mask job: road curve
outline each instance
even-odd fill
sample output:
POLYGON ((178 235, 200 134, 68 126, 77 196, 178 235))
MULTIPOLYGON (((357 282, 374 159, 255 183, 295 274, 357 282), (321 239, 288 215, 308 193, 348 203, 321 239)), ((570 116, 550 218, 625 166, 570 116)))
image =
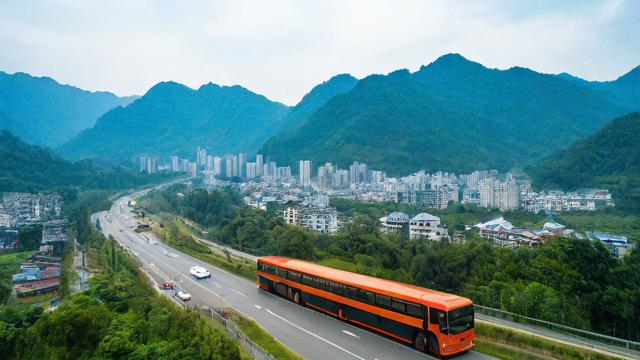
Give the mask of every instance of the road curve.
MULTIPOLYGON (((171 279, 193 295, 195 299, 214 307, 231 307, 255 320, 288 347, 307 359, 347 359, 368 360, 399 359, 408 360, 433 358, 408 346, 293 303, 271 294, 258 290, 253 282, 198 260, 158 242, 151 233, 140 234, 133 231, 136 223, 127 204, 132 195, 119 198, 108 212, 94 213, 94 218, 99 218, 105 236, 111 235, 120 243, 137 256, 147 270, 153 271, 158 278, 171 279), (189 268, 195 265, 203 266, 211 272, 213 278, 197 281, 189 275, 189 268)), ((456 358, 465 360, 480 359, 489 359, 485 355, 470 351, 456 358)))

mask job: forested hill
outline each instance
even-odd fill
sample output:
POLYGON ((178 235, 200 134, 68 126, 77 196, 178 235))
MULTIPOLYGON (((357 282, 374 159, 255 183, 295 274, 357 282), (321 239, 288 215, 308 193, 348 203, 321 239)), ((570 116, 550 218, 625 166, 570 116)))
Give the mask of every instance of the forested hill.
POLYGON ((299 128, 304 125, 311 115, 334 97, 351 91, 356 85, 358 81, 356 78, 348 74, 340 74, 316 86, 307 94, 303 98, 296 106, 292 107, 284 121, 284 129, 272 137, 260 150, 261 153, 268 154, 279 157, 283 154, 276 154, 276 151, 287 150, 277 145, 296 133, 299 128))
POLYGON ((386 75, 373 75, 360 80, 350 92, 333 98, 312 114, 306 122, 290 136, 271 139, 266 155, 279 162, 293 163, 300 159, 309 159, 316 162, 333 161, 343 166, 355 160, 364 161, 372 167, 388 171, 393 174, 404 174, 420 169, 468 172, 476 169, 489 168, 508 170, 515 166, 522 166, 594 133, 608 120, 637 109, 640 104, 631 105, 604 89, 597 89, 560 76, 543 74, 517 67, 506 70, 490 69, 456 54, 448 54, 413 73, 401 69, 386 75))
POLYGON ((576 143, 569 148, 557 151, 528 170, 538 185, 548 188, 559 188, 567 190, 575 190, 579 188, 598 187, 610 188, 618 204, 623 210, 640 211, 640 113, 636 112, 613 120, 596 133, 589 137, 576 143))
POLYGON ((197 146, 208 146, 211 152, 221 154, 240 151, 253 152, 268 138, 282 129, 284 118, 288 111, 288 107, 239 86, 220 86, 213 84, 204 85, 196 90, 174 82, 164 82, 156 85, 137 101, 125 108, 116 108, 101 117, 93 128, 84 131, 76 138, 58 149, 63 156, 74 159, 93 158, 129 159, 147 153, 163 156, 175 154, 183 156, 193 155, 197 146))
POLYGON ((10 74, 0 71, 0 129, 6 129, 28 142, 50 146, 57 146, 71 139, 81 131, 94 125, 97 118, 112 108, 129 104, 136 97, 119 97, 109 92, 91 92, 67 85, 63 85, 48 77, 34 77, 24 73, 10 74))
POLYGON ((34 192, 45 191, 64 191, 76 189, 122 189, 142 185, 149 182, 149 177, 120 167, 99 167, 87 161, 73 163, 65 160, 53 153, 50 149, 25 143, 5 130, 0 132, 0 158, 2 162, 0 169, 0 191, 34 192))

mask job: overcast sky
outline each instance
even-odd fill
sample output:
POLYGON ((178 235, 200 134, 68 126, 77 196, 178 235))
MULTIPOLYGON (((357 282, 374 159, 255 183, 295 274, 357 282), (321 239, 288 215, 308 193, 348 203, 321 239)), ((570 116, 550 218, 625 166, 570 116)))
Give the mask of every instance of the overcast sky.
POLYGON ((396 69, 407 68, 413 71, 446 53, 455 52, 489 67, 504 68, 522 66, 549 73, 567 72, 591 80, 612 80, 640 64, 640 1, 531 1, 525 6, 522 1, 403 1, 347 0, 325 1, 292 0, 274 1, 44 1, 0 0, 0 70, 50 76, 59 81, 90 90, 108 90, 120 95, 142 94, 158 81, 173 80, 195 88, 209 82, 227 85, 238 84, 292 106, 315 85, 339 73, 349 73, 359 78, 374 73, 387 73, 396 69))

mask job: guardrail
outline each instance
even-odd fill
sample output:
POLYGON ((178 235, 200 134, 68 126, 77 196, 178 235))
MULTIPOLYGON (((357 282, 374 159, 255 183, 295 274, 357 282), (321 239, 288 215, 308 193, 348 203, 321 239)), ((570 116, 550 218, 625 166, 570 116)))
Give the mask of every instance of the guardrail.
POLYGON ((236 312, 230 309, 214 307, 209 305, 203 306, 195 303, 197 302, 205 303, 204 301, 192 295, 192 300, 188 302, 184 302, 177 299, 175 295, 182 287, 174 282, 174 289, 169 291, 163 291, 158 289, 158 284, 149 271, 145 269, 145 265, 149 266, 126 245, 117 242, 117 244, 133 258, 139 266, 139 268, 150 280, 154 289, 171 300, 176 304, 187 310, 195 310, 197 314, 207 316, 221 325, 227 332, 230 335, 238 341, 244 349, 252 355, 255 360, 276 360, 275 357, 251 340, 238 326, 231 318, 236 312))
POLYGON ((637 342, 629 340, 601 334, 585 330, 575 328, 543 320, 532 318, 502 310, 483 306, 475 304, 475 312, 481 314, 518 323, 533 325, 546 328, 556 332, 563 333, 594 341, 635 351, 640 351, 640 342, 637 342))

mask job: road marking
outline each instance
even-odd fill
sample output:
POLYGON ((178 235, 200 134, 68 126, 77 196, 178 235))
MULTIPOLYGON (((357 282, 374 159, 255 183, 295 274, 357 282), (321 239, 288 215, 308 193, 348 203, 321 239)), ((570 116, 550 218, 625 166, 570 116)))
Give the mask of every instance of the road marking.
POLYGON ((214 285, 219 288, 222 289, 222 286, 217 283, 214 282, 214 285))
POLYGON ((356 358, 361 360, 365 360, 364 358, 357 355, 328 340, 299 326, 288 320, 274 313, 268 309, 265 309, 267 312, 285 322, 306 333, 317 338, 317 339, 321 340, 338 349, 356 358))
POLYGON ((353 337, 358 338, 360 337, 356 335, 355 334, 345 330, 342 330, 342 332, 353 337))
POLYGON ((242 296, 247 297, 249 296, 237 290, 233 289, 232 290, 232 291, 242 296))
POLYGON ((253 305, 254 307, 258 309, 262 309, 262 307, 258 305, 253 305))

